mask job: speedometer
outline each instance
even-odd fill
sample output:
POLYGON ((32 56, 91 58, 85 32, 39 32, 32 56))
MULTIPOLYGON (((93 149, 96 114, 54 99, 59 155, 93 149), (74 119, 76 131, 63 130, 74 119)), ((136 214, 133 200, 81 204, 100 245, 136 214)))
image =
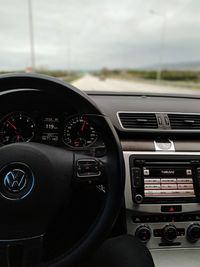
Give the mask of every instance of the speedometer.
POLYGON ((5 116, 1 122, 1 127, 0 131, 1 141, 4 144, 8 144, 18 142, 27 142, 31 141, 34 136, 35 132, 35 124, 31 117, 27 114, 19 112, 15 112, 10 114, 9 113, 6 117, 5 116))
POLYGON ((64 127, 63 142, 67 145, 71 147, 80 148, 87 147, 93 144, 97 139, 97 133, 93 124, 87 117, 83 116, 77 116, 70 119, 65 123, 64 127))

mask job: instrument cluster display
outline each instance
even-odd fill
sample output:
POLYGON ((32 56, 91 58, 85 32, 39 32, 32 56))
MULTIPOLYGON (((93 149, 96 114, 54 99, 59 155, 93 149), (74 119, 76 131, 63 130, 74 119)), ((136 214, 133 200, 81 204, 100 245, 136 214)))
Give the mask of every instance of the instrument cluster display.
POLYGON ((50 143, 55 144, 59 142, 59 129, 60 121, 59 117, 53 116, 45 116, 42 121, 41 130, 41 138, 42 142, 46 143, 50 143))
POLYGON ((98 132, 95 123, 86 115, 71 115, 67 113, 61 114, 54 114, 38 112, 26 112, 16 111, 3 115, 0 121, 0 141, 2 145, 5 145, 18 142, 37 142, 52 145, 63 146, 68 147, 72 149, 81 149, 89 147, 94 145, 98 142, 99 138, 98 132))

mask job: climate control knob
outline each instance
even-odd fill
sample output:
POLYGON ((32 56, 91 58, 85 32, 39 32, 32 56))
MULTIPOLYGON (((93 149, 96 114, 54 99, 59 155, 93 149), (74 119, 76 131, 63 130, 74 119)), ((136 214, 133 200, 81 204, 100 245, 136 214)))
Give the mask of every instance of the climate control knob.
POLYGON ((142 225, 140 226, 136 229, 135 236, 140 239, 140 241, 144 242, 145 243, 149 241, 151 237, 151 231, 149 227, 145 225, 142 225))
POLYGON ((194 242, 198 241, 199 238, 200 240, 200 224, 193 224, 189 226, 187 230, 187 235, 188 239, 192 242, 194 242))
POLYGON ((175 226, 173 225, 168 225, 164 227, 163 232, 163 239, 168 242, 172 242, 176 239, 177 235, 177 230, 175 226))

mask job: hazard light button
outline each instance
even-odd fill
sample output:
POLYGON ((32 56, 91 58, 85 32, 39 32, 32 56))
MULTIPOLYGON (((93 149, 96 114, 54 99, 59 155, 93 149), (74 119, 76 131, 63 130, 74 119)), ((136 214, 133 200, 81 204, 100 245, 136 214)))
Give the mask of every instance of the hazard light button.
POLYGON ((172 205, 168 206, 161 206, 161 212, 174 213, 183 211, 182 210, 182 206, 180 205, 172 205))

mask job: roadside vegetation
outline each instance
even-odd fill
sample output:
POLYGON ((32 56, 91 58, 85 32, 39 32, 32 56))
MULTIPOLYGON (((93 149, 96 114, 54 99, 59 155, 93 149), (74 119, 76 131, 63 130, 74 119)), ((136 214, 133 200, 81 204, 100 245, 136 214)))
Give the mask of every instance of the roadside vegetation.
MULTIPOLYGON (((105 78, 114 77, 112 78, 116 77, 126 79, 138 78, 143 79, 147 79, 156 80, 157 76, 157 71, 153 71, 133 70, 115 70, 103 69, 100 71, 94 73, 98 76, 102 76, 101 75, 105 76, 105 78)), ((200 82, 200 70, 199 72, 195 71, 183 71, 167 70, 163 70, 161 76, 162 80, 173 81, 185 81, 200 82)))
MULTIPOLYGON (((162 70, 161 75, 161 80, 158 82, 168 85, 180 86, 182 87, 195 88, 200 89, 200 71, 193 71, 171 70, 162 70)), ((104 68, 100 71, 98 71, 94 72, 94 74, 102 79, 113 78, 127 80, 137 80, 145 82, 155 83, 157 80, 157 71, 155 70, 123 70, 117 69, 113 70, 104 68)))
MULTIPOLYGON (((157 79, 157 70, 135 70, 129 69, 125 70, 117 69, 110 69, 104 68, 98 71, 91 71, 85 72, 77 71, 55 70, 50 70, 42 68, 43 69, 38 69, 33 72, 52 76, 58 78, 66 82, 70 83, 82 77, 86 73, 91 73, 89 74, 99 77, 102 81, 109 78, 116 79, 132 81, 130 80, 139 81, 149 83, 154 83, 158 82, 157 79)), ((195 89, 200 89, 200 71, 193 71, 171 70, 162 70, 161 75, 161 80, 159 80, 159 84, 167 85, 171 85, 179 87, 183 87, 195 89)), ((3 74, 15 72, 29 72, 31 71, 18 70, 16 71, 0 71, 0 74, 3 74)))
MULTIPOLYGON (((71 82, 81 77, 83 75, 79 72, 72 71, 56 70, 38 69, 33 72, 46 75, 55 77, 60 79, 66 82, 71 82)), ((18 71, 12 70, 14 71, 0 71, 0 74, 12 73, 16 72, 21 73, 19 72, 23 73, 26 71, 23 70, 16 70, 18 71)), ((30 71, 27 71, 25 72, 27 73, 30 71)))

